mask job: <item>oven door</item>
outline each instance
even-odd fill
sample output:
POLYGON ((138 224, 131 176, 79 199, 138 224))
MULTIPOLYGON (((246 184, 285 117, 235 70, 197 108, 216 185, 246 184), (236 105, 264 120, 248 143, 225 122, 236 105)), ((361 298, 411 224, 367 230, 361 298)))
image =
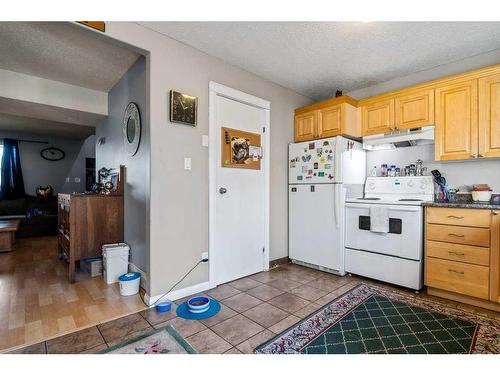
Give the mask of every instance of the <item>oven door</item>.
POLYGON ((408 259, 415 260, 421 260, 423 256, 423 218, 422 207, 418 206, 388 205, 376 205, 387 208, 389 215, 389 233, 378 233, 370 231, 370 208, 373 204, 346 203, 346 247, 348 248, 366 251, 408 259))

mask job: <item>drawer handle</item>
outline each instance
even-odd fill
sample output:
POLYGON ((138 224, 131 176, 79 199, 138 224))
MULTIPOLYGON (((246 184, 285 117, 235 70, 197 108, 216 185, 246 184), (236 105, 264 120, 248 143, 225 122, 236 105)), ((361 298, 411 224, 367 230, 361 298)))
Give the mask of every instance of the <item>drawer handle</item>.
POLYGON ((459 271, 452 269, 448 269, 448 271, 454 273, 463 275, 464 273, 464 271, 459 271))
POLYGON ((465 235, 461 235, 453 233, 449 233, 448 236, 457 237, 461 238, 465 237, 465 235))
POLYGON ((460 256, 464 256, 466 254, 464 253, 457 252, 455 251, 448 251, 449 254, 452 254, 460 256))
POLYGON ((448 215, 448 218, 457 219, 463 219, 464 217, 462 216, 448 215))

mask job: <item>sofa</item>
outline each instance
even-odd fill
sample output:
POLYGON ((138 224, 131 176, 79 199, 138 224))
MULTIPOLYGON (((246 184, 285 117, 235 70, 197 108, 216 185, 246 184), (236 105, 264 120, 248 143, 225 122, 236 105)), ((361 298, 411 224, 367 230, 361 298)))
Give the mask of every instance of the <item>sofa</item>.
POLYGON ((0 220, 17 219, 21 221, 19 230, 16 233, 16 237, 31 237, 57 235, 57 224, 58 220, 57 209, 57 197, 42 198, 33 196, 26 196, 23 198, 8 200, 0 200, 0 220))

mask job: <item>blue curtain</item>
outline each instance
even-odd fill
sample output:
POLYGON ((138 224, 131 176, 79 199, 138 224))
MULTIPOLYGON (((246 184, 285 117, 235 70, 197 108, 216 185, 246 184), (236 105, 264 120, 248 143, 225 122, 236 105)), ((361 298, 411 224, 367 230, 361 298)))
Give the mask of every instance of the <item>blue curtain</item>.
POLYGON ((18 140, 10 139, 3 139, 3 151, 1 175, 0 198, 1 200, 6 199, 13 199, 25 197, 24 183, 22 173, 19 152, 18 140))

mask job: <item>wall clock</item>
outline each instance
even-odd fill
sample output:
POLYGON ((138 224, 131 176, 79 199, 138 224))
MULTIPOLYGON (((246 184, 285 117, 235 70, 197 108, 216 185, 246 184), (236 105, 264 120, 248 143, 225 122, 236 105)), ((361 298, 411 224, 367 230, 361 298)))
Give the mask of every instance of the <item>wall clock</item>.
POLYGON ((130 156, 134 156, 137 152, 140 144, 141 134, 141 121, 139 109, 135 103, 131 102, 127 106, 125 110, 122 126, 122 132, 124 144, 127 152, 130 156))
POLYGON ((49 148, 42 149, 40 153, 41 157, 46 160, 51 161, 57 161, 62 160, 65 156, 65 152, 62 150, 58 148, 54 147, 47 147, 49 148))
POLYGON ((198 98, 196 97, 170 90, 170 122, 185 124, 193 126, 196 126, 197 122, 197 104, 198 98))

